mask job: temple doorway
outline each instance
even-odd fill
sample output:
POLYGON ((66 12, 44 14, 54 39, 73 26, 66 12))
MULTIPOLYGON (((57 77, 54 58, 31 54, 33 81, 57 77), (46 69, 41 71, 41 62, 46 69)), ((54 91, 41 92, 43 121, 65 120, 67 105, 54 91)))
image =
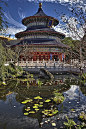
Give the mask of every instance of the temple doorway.
POLYGON ((56 61, 58 61, 58 55, 54 55, 55 62, 56 61))

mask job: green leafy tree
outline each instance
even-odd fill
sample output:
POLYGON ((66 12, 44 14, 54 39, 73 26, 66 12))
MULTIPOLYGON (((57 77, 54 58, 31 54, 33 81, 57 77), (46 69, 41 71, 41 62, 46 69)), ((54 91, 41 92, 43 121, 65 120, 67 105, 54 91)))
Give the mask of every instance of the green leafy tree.
POLYGON ((10 77, 14 77, 12 76, 18 73, 16 72, 18 72, 16 68, 15 63, 18 59, 17 60, 18 56, 13 50, 12 51, 10 47, 8 48, 9 47, 4 47, 3 44, 4 41, 0 40, 0 80, 5 81, 6 78, 10 76, 10 77), (5 66, 5 64, 7 61, 11 61, 11 58, 14 62, 14 64, 13 65, 5 66))
POLYGON ((4 11, 2 7, 2 4, 6 4, 4 5, 8 6, 6 2, 4 0, 0 0, 0 32, 1 34, 6 33, 6 29, 8 28, 8 21, 7 23, 6 19, 4 15, 4 11))

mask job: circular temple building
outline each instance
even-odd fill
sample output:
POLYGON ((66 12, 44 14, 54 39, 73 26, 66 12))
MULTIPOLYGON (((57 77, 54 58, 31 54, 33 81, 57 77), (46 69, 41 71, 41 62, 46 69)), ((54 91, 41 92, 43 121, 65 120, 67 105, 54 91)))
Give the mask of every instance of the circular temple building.
POLYGON ((25 31, 17 33, 15 36, 18 39, 19 43, 16 43, 18 44, 11 46, 14 48, 16 47, 20 49, 21 47, 21 51, 19 51, 20 56, 19 60, 29 61, 33 59, 33 61, 39 60, 39 61, 43 60, 43 59, 48 61, 50 58, 50 60, 54 60, 55 58, 56 62, 58 60, 63 61, 61 60, 65 59, 65 55, 64 50, 68 48, 70 48, 62 43, 61 44, 61 39, 64 39, 65 37, 65 35, 54 30, 52 26, 55 26, 59 24, 59 22, 56 18, 49 16, 46 15, 43 11, 42 7, 42 3, 39 3, 39 7, 38 11, 35 15, 27 17, 22 20, 22 24, 26 26, 27 27, 25 31))

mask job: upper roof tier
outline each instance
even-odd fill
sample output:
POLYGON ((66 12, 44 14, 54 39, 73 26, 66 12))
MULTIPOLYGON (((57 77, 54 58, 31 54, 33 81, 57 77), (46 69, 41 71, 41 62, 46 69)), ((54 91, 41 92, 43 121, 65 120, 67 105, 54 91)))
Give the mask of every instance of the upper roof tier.
POLYGON ((50 20, 54 21, 52 22, 54 26, 58 25, 59 22, 58 19, 54 18, 55 17, 48 16, 44 13, 42 7, 42 3, 39 3, 39 7, 38 11, 35 15, 27 17, 22 20, 22 25, 23 23, 26 27, 29 23, 42 21, 43 23, 43 21, 47 22, 48 25, 49 20, 50 20))
POLYGON ((42 7, 42 3, 39 3, 39 7, 38 12, 34 15, 32 16, 47 16, 43 11, 42 7))

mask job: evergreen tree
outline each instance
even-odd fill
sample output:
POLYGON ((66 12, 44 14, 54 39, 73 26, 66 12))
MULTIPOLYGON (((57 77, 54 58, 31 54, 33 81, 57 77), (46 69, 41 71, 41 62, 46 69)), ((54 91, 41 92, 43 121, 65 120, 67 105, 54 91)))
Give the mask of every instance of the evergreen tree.
POLYGON ((8 27, 8 21, 7 23, 6 19, 4 15, 4 11, 1 5, 4 4, 7 6, 8 6, 6 2, 4 0, 0 0, 0 33, 2 33, 6 32, 6 28, 8 27))

